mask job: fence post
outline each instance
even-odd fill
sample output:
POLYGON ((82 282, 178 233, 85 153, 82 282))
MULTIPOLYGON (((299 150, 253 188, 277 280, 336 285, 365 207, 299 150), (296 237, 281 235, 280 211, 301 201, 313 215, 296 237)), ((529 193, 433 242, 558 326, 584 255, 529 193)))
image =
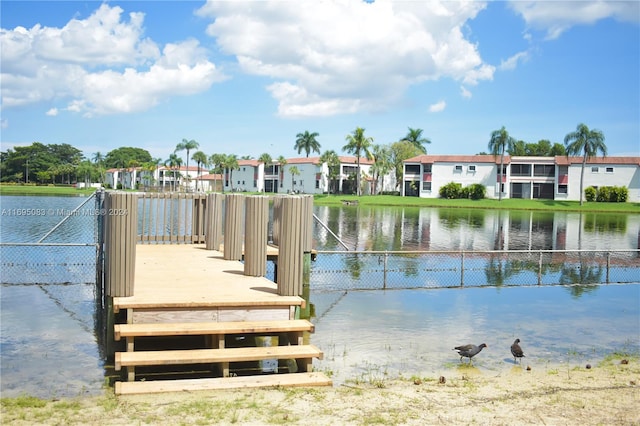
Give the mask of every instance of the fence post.
POLYGON ((264 196, 248 196, 246 200, 245 229, 244 240, 244 275, 253 276, 262 276, 266 275, 266 256, 268 225, 268 198, 264 196))
POLYGON ((461 251, 461 280, 460 285, 463 286, 464 286, 464 265, 465 255, 464 251, 461 251))
POLYGON ((606 283, 609 284, 610 282, 610 259, 611 253, 609 252, 607 252, 606 271, 606 283))
POLYGON ((242 257, 242 250, 243 236, 242 231, 243 221, 244 195, 238 194, 230 194, 225 196, 224 243, 223 258, 226 260, 240 260, 242 257))
POLYGON ((212 193, 207 195, 205 213, 205 238, 206 250, 220 250, 220 245, 222 241, 222 206, 224 195, 217 193, 212 193))
POLYGON ((386 250, 383 256, 383 289, 386 289, 387 285, 387 268, 388 254, 386 250))
POLYGON ((542 281, 542 251, 539 252, 538 271, 538 285, 541 285, 542 281))

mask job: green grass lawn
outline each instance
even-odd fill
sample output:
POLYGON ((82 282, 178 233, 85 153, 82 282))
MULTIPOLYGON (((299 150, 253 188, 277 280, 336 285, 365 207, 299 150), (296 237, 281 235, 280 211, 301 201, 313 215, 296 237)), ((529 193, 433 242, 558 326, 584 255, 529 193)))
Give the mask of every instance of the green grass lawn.
MULTIPOLYGON (((415 197, 404 197, 393 195, 364 195, 359 197, 354 195, 314 195, 314 204, 326 206, 338 206, 350 202, 362 206, 395 206, 418 207, 467 208, 518 210, 605 212, 618 213, 640 213, 640 203, 607 203, 585 202, 583 206, 577 201, 550 200, 504 199, 500 201, 493 199, 474 200, 462 199, 431 199, 415 197)), ((25 185, 13 185, 1 184, 0 189, 0 195, 91 195, 96 189, 77 189, 71 186, 47 186, 25 185)), ((251 192, 244 195, 252 195, 251 192)))
POLYGON ((0 187, 0 195, 79 195, 90 195, 95 192, 95 188, 81 189, 77 189, 72 186, 47 186, 25 185, 16 185, 2 184, 0 187))
POLYGON ((594 212, 640 213, 640 203, 607 203, 585 202, 582 207, 578 201, 551 200, 507 199, 500 200, 492 199, 475 200, 463 199, 432 199, 413 197, 405 197, 390 195, 363 196, 347 195, 315 195, 313 204, 320 205, 340 205, 357 202, 359 206, 396 206, 419 207, 468 208, 519 210, 575 211, 594 212))

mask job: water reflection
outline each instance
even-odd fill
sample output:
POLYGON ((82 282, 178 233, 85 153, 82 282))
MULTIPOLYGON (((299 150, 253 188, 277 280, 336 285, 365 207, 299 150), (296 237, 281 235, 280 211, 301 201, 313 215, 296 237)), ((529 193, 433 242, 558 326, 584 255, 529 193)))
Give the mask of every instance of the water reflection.
MULTIPOLYGON (((451 209, 400 207, 337 207, 316 206, 313 212, 353 251, 367 250, 388 251, 412 250, 575 250, 640 249, 640 215, 607 213, 554 212, 465 209, 451 209)), ((338 241, 317 223, 314 230, 315 246, 319 250, 343 250, 338 241)))

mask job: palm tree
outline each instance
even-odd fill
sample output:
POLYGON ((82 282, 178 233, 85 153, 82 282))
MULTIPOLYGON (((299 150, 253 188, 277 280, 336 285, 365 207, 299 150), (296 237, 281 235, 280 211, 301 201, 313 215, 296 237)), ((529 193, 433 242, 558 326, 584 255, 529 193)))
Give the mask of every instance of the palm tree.
POLYGON ((373 191, 374 196, 377 192, 377 183, 380 178, 382 178, 381 186, 384 191, 384 176, 390 172, 393 167, 391 160, 391 152, 389 147, 377 144, 373 146, 372 153, 374 160, 374 164, 372 168, 374 186, 373 191))
POLYGON ((320 157, 320 163, 327 163, 328 177, 328 183, 329 187, 327 188, 329 193, 331 193, 331 184, 336 180, 339 175, 340 169, 340 161, 339 157, 336 152, 332 150, 328 150, 323 153, 320 157))
POLYGON ((238 158, 234 153, 230 155, 225 155, 222 164, 221 163, 222 168, 228 170, 229 174, 229 181, 232 193, 233 191, 233 181, 232 174, 233 170, 239 169, 238 158))
POLYGON ((320 135, 316 132, 310 133, 308 130, 303 133, 298 133, 296 136, 296 143, 294 147, 299 154, 304 150, 306 153, 306 157, 308 158, 311 151, 315 152, 320 153, 321 144, 315 139, 320 135))
POLYGON ((499 179, 499 202, 502 198, 502 192, 504 165, 504 154, 506 150, 511 150, 516 140, 509 135, 504 126, 500 130, 496 130, 491 133, 491 138, 488 145, 488 148, 494 156, 500 155, 501 159, 500 168, 498 173, 499 179))
POLYGON ((169 167, 169 169, 173 171, 173 191, 175 191, 177 182, 176 175, 176 170, 180 167, 182 163, 182 159, 174 152, 175 153, 170 154, 169 158, 165 161, 164 165, 169 167))
MULTIPOLYGON (((204 152, 200 151, 197 151, 193 154, 192 159, 197 162, 198 171, 197 173, 199 179, 201 176, 201 166, 207 166, 208 164, 208 157, 204 152)), ((198 189, 198 181, 196 181, 196 192, 198 189)))
POLYGON ((105 177, 105 171, 104 164, 105 158, 103 154, 98 151, 93 155, 92 159, 96 167, 99 174, 99 180, 101 184, 104 183, 105 177))
POLYGON ((586 125, 581 123, 577 126, 576 131, 570 133, 566 135, 564 141, 566 148, 566 155, 582 155, 583 157, 581 172, 580 187, 580 205, 583 206, 583 190, 584 172, 587 160, 601 152, 604 158, 607 154, 607 148, 604 142, 605 137, 602 131, 594 129, 590 130, 586 125))
POLYGON ((292 187, 291 191, 292 193, 295 192, 295 176, 300 175, 300 172, 297 166, 291 166, 289 169, 292 179, 292 187))
MULTIPOLYGON (((224 171, 223 164, 225 158, 225 154, 212 154, 209 159, 209 165, 211 166, 210 173, 221 175, 224 171)), ((221 181, 221 191, 224 192, 224 187, 221 181)), ((215 180, 214 182, 214 192, 216 189, 215 180)))
POLYGON ((278 157, 277 162, 279 165, 279 177, 280 187, 282 187, 284 178, 284 167, 286 166, 287 162, 286 158, 282 155, 278 157))
POLYGON ((425 144, 429 144, 432 142, 428 138, 422 137, 423 129, 416 128, 416 129, 409 127, 407 135, 402 138, 401 141, 405 141, 411 143, 419 149, 421 153, 426 154, 427 152, 425 144))
POLYGON ((373 142, 373 137, 365 137, 364 133, 366 129, 357 127, 352 134, 348 134, 346 137, 347 144, 341 149, 355 155, 357 159, 356 191, 358 196, 361 196, 360 179, 361 181, 360 159, 363 154, 368 159, 372 158, 371 154, 369 150, 373 142))
POLYGON ((186 160, 187 174, 187 185, 189 188, 189 156, 190 150, 199 148, 199 143, 194 140, 188 140, 183 138, 181 143, 178 143, 176 147, 175 152, 186 150, 186 154, 187 162, 186 160))

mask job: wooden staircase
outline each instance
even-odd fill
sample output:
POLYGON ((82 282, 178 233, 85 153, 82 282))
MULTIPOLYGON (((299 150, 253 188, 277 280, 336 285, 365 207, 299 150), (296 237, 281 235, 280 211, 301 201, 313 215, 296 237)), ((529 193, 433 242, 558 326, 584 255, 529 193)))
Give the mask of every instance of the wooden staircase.
MULTIPOLYGON (((304 344, 304 335, 314 331, 314 325, 305 319, 273 320, 260 320, 209 322, 159 322, 114 324, 114 340, 126 339, 126 352, 115 352, 115 370, 126 368, 128 381, 115 382, 115 394, 126 394, 220 389, 244 387, 301 386, 324 386, 333 384, 324 374, 311 371, 313 358, 322 359, 324 353, 311 344, 304 344), (200 370, 208 370, 211 374, 203 374, 201 378, 155 379, 174 367, 181 368, 198 365, 200 370), (270 359, 278 365, 275 373, 265 374, 257 367, 246 368, 247 363, 255 363, 270 359), (187 344, 187 348, 175 349, 175 338, 191 338, 195 343, 187 344), (136 368, 145 368, 153 380, 137 380, 136 368), (267 338, 267 342, 278 341, 276 346, 258 346, 256 337, 267 338), (243 346, 230 347, 235 341, 243 341, 243 346), (218 377, 210 377, 213 373, 218 377)), ((137 317, 130 311, 130 318, 137 317)))

